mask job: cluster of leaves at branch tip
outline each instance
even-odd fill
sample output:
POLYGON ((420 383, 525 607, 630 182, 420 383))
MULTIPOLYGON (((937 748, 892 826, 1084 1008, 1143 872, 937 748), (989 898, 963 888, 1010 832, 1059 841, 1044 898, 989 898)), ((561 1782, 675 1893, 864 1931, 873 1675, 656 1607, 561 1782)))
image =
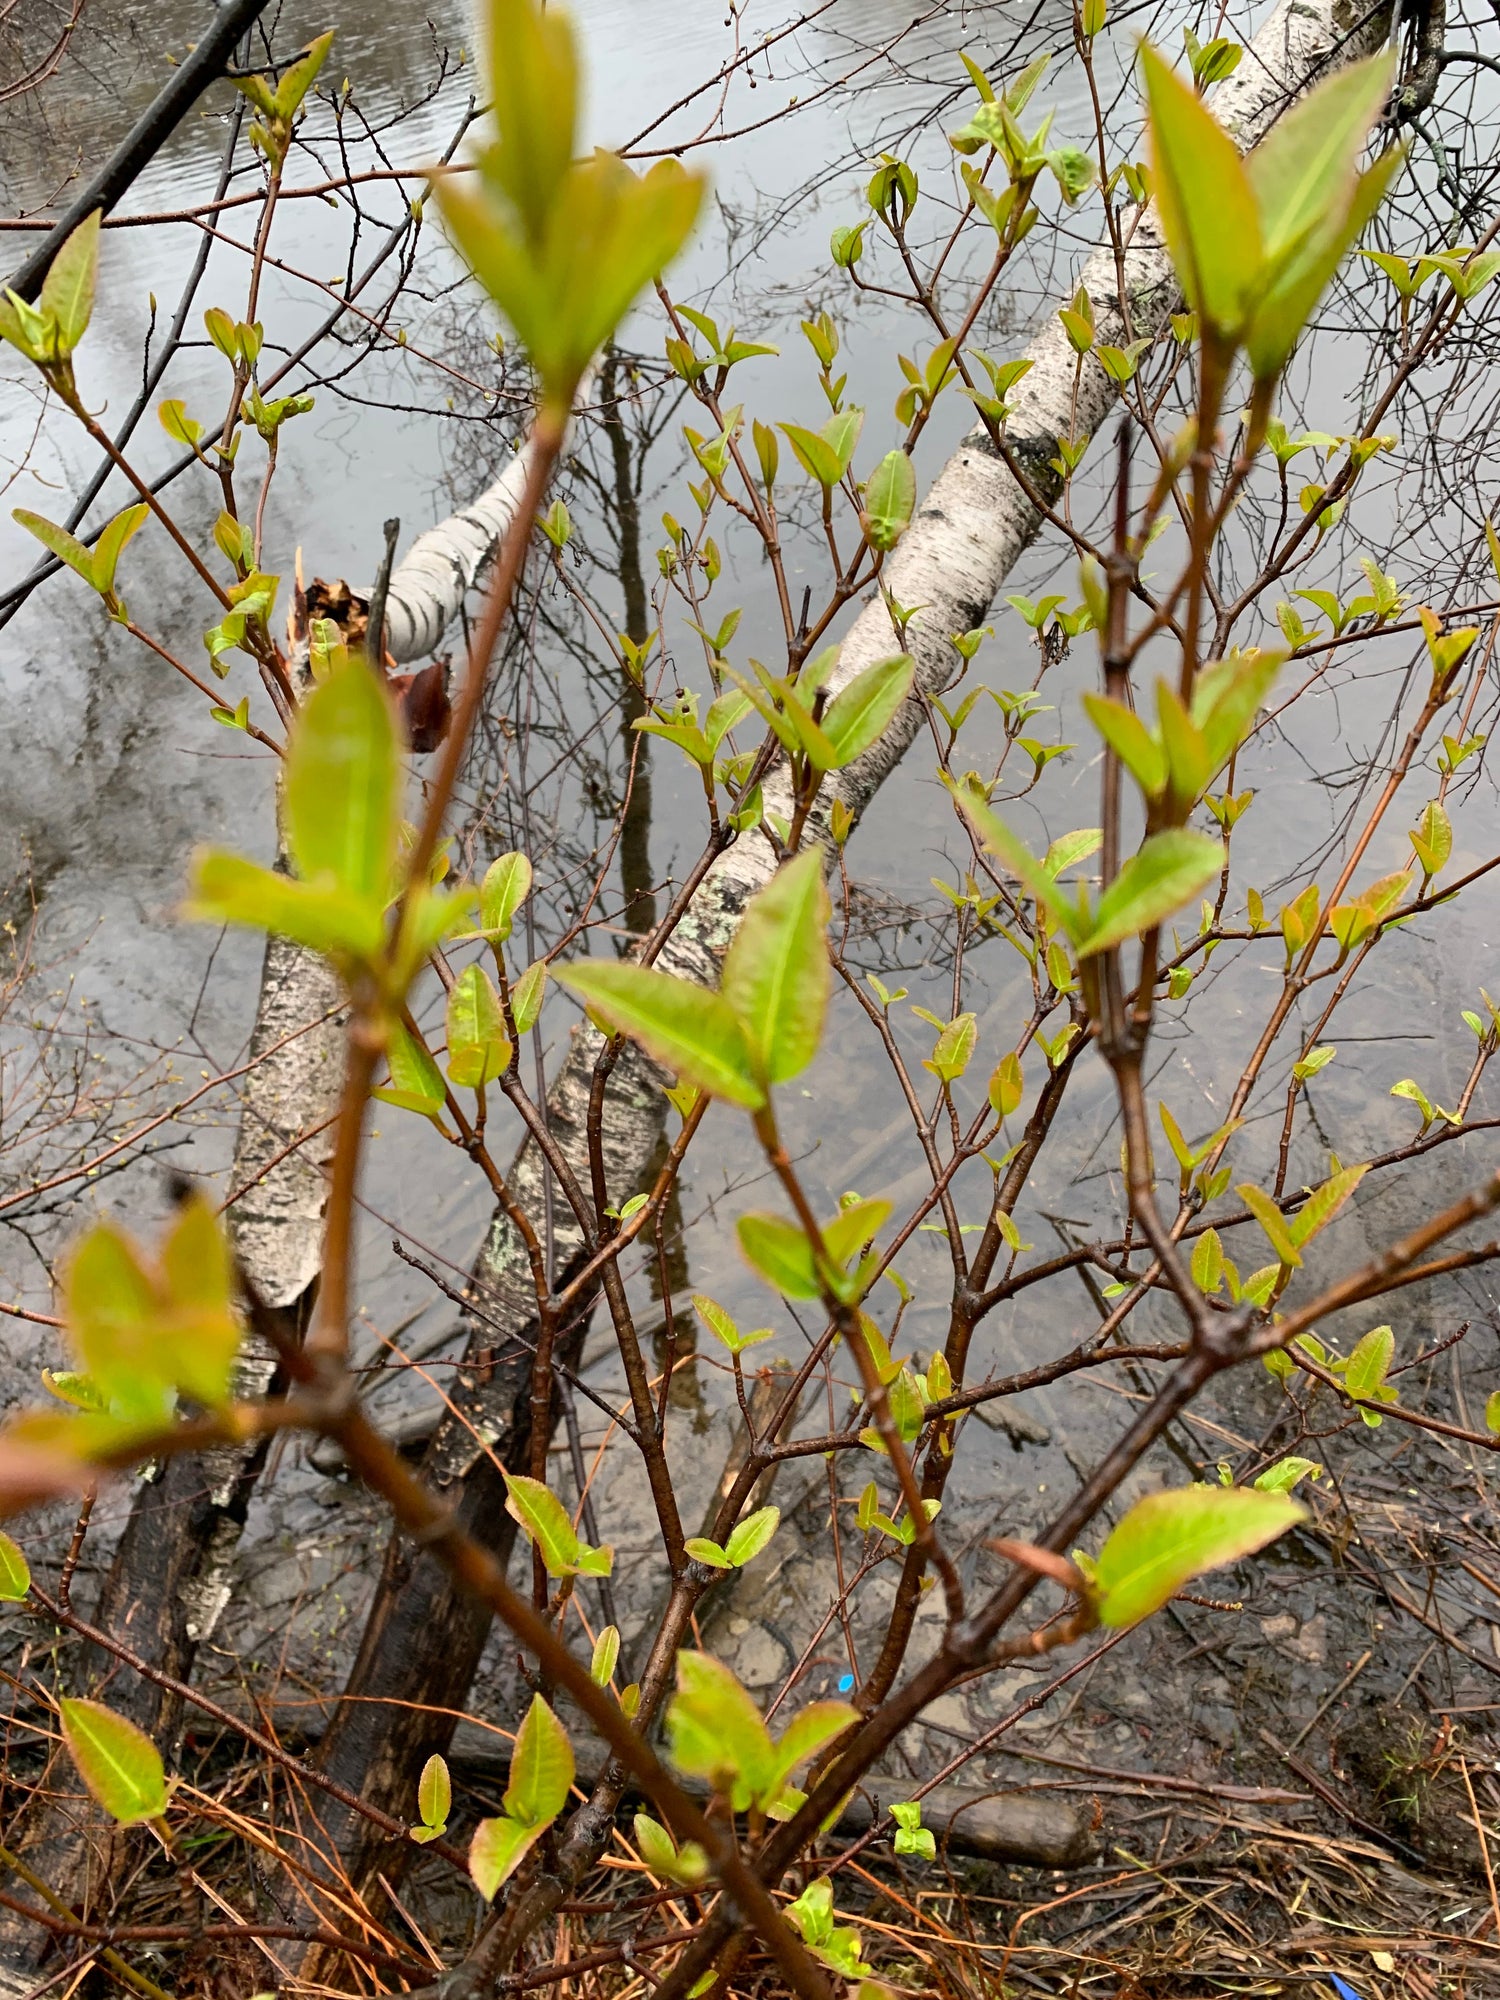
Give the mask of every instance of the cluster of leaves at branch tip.
MULTIPOLYGON (((60 1291, 67 1340, 78 1366, 41 1376, 55 1404, 22 1412, 7 1423, 1 1436, 4 1491, 31 1501, 78 1491, 101 1465, 126 1461, 174 1422, 181 1398, 198 1407, 227 1412, 231 1404, 233 1369, 242 1336, 235 1311, 230 1253, 213 1204, 197 1192, 184 1201, 152 1252, 111 1222, 99 1221, 73 1246, 63 1266, 60 1291)), ((25 1565, 17 1550, 13 1561, 0 1555, 1 1595, 25 1594, 25 1565)))
POLYGON ((542 1696, 536 1695, 516 1736, 512 1753, 509 1780, 499 1815, 481 1820, 473 1835, 468 1856, 471 1876, 486 1899, 492 1899, 559 1815, 567 1802, 575 1774, 574 1754, 566 1731, 542 1696))
POLYGON ((1388 53, 1372 57, 1330 76, 1280 118, 1268 136, 1243 157, 1194 89, 1148 44, 1140 53, 1149 112, 1153 188, 1173 263, 1206 345, 1223 365, 1242 348, 1258 386, 1274 383, 1336 269, 1377 208, 1402 155, 1392 144, 1363 172, 1359 163, 1387 99, 1394 64, 1388 53))
POLYGON ((814 1701, 799 1711, 779 1737, 774 1740, 753 1699, 728 1666, 706 1654, 685 1649, 677 1654, 676 1687, 665 1718, 671 1762, 684 1775, 705 1779, 739 1811, 753 1810, 781 1820, 792 1817, 805 1796, 790 1782, 797 1769, 860 1718, 852 1704, 838 1700, 814 1701))
POLYGON ((494 135, 477 155, 475 176, 442 175, 437 182, 438 204, 457 247, 520 337, 541 383, 543 420, 561 427, 583 373, 647 283, 673 261, 693 226, 704 192, 703 177, 665 159, 640 178, 617 156, 601 151, 582 162, 574 158, 578 119, 579 76, 574 30, 564 10, 528 0, 487 0, 482 37, 494 135))

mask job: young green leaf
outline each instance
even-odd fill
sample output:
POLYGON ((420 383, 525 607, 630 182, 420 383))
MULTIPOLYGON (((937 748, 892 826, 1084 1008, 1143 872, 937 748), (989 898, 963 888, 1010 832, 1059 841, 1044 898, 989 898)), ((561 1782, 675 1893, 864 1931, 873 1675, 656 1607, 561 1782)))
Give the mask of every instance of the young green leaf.
POLYGON ((455 1084, 478 1089, 503 1075, 510 1063, 513 1051, 507 1034, 499 997, 485 969, 473 962, 461 972, 448 993, 446 1013, 449 1076, 455 1084))
POLYGON ((441 1755, 435 1754, 427 1759, 419 1779, 417 1798, 420 1824, 409 1829, 409 1836, 420 1845, 440 1837, 446 1832, 451 1803, 451 1783, 446 1763, 441 1755))
POLYGON ((99 535, 93 554, 91 579, 96 589, 103 594, 112 593, 119 557, 126 544, 145 522, 151 510, 143 503, 138 503, 113 518, 99 535))
POLYGON ((757 1074, 757 1059, 738 1013, 722 995, 709 992, 692 982, 633 964, 594 960, 573 963, 557 972, 558 982, 578 994, 606 1029, 635 1038, 657 1061, 706 1093, 755 1110, 766 1102, 766 1091, 757 1074))
POLYGON ((531 865, 524 853, 512 852, 499 857, 487 870, 481 888, 481 921, 484 935, 496 942, 505 942, 511 935, 515 914, 530 892, 533 877, 531 865))
POLYGON ((395 718, 389 695, 369 666, 357 655, 315 687, 300 709, 293 729, 284 772, 287 840, 300 877, 308 884, 338 889, 358 906, 383 905, 389 891, 395 848, 399 770, 395 718))
POLYGON ((880 738, 911 690, 916 665, 910 655, 902 654, 865 668, 831 701, 820 725, 834 752, 833 768, 842 768, 860 756, 880 738))
POLYGON ((504 1475, 508 1498, 505 1509, 518 1523, 540 1551, 547 1573, 556 1578, 578 1574, 582 1544, 567 1512, 555 1495, 539 1480, 506 1471, 504 1475))
POLYGON ((717 1789, 728 1793, 737 1809, 745 1809, 774 1776, 775 1748, 754 1702, 729 1668, 704 1653, 684 1650, 677 1654, 677 1690, 667 1708, 666 1731, 672 1761, 684 1775, 704 1778, 717 1789))
POLYGON ((96 1701, 64 1698, 59 1704, 64 1741, 86 1787, 105 1812, 119 1824, 126 1826, 161 1818, 167 1809, 168 1793, 162 1759, 155 1745, 136 1725, 96 1701))
POLYGON ((739 1021, 757 1076, 769 1083, 781 1083, 800 1073, 814 1057, 821 1035, 831 975, 826 938, 831 905, 823 878, 821 853, 813 847, 791 859, 748 904, 724 962, 720 993, 739 1021))
POLYGON ((1092 955, 1156 926, 1219 874, 1224 864, 1223 844, 1206 835, 1177 827, 1149 836, 1135 855, 1128 859, 1101 898, 1088 933, 1078 947, 1080 957, 1092 955))
POLYGON ((911 521, 916 499, 916 476, 909 454, 899 449, 886 454, 865 486, 863 521, 867 541, 872 549, 884 553, 895 547, 911 521))
POLYGON ((29 1589, 31 1580, 29 1566, 21 1549, 11 1538, 0 1532, 0 1601, 18 1602, 24 1599, 29 1589))
POLYGON ((1302 1264, 1300 1250, 1276 1201, 1253 1183, 1241 1183, 1235 1189, 1260 1224, 1283 1266, 1296 1267, 1302 1264))
POLYGON ((1306 1509, 1284 1492, 1195 1486, 1150 1494, 1131 1508, 1107 1540, 1095 1564, 1092 1578, 1101 1624, 1113 1627, 1132 1626, 1156 1610, 1196 1576, 1254 1553, 1306 1517, 1306 1509))
POLYGON ((541 1695, 535 1695, 514 1742, 508 1787, 502 1801, 506 1814, 527 1826, 543 1827, 555 1820, 565 1806, 575 1773, 575 1760, 566 1730, 541 1695))
POLYGON ((1253 1482, 1257 1490, 1291 1492, 1304 1477, 1321 1478, 1324 1467, 1319 1463, 1296 1455, 1283 1458, 1267 1468, 1253 1482))
POLYGON ((780 1508, 768 1505, 756 1511, 740 1522, 730 1534, 724 1548, 730 1563, 737 1568, 743 1567, 765 1549, 774 1535, 780 1520, 780 1508))
POLYGON ((1003 1057, 990 1078, 988 1089, 989 1102, 996 1115, 1003 1119, 1008 1117, 1018 1108, 1024 1093, 1024 1080, 1019 1057, 1012 1050, 1003 1057))
POLYGON ((469 1848, 468 1863, 471 1877, 486 1900, 492 1899, 546 1830, 544 1826, 528 1826, 507 1816, 482 1819, 476 1827, 469 1848))
POLYGON ((730 1314, 717 1302, 705 1295, 695 1294, 693 1300, 694 1307, 711 1331, 734 1354, 738 1354, 750 1346, 771 1337, 772 1329, 766 1326, 743 1334, 730 1314))
MULTIPOLYGON (((1344 1369, 1344 1385, 1349 1395, 1364 1402, 1396 1402, 1396 1391, 1388 1386, 1386 1378, 1394 1353, 1394 1335, 1391 1326, 1384 1325, 1367 1332, 1355 1346, 1344 1369)), ((1377 1411, 1360 1408, 1362 1421, 1371 1428, 1379 1427, 1383 1420, 1377 1411)))
POLYGON ((81 341, 92 316, 103 209, 94 210, 64 241, 45 276, 38 303, 43 312, 51 315, 56 324, 59 356, 68 357, 81 341))
POLYGON ((52 553, 90 584, 94 586, 93 556, 88 547, 65 529, 31 510, 18 508, 12 510, 12 518, 40 541, 52 553))
POLYGON ((1154 189, 1169 250, 1188 303, 1221 339, 1233 341, 1242 329, 1263 264, 1262 230, 1254 191, 1238 151, 1197 94, 1148 43, 1140 50, 1148 103, 1154 189))
POLYGON ((594 1644, 590 1667, 590 1675, 597 1686, 608 1687, 611 1682, 620 1653, 620 1633, 615 1625, 607 1625, 600 1633, 594 1644))
POLYGON ((400 1022, 394 1022, 389 1031, 386 1054, 390 1080, 387 1085, 371 1092, 374 1098, 432 1119, 439 1119, 445 1107, 446 1095, 440 1070, 424 1044, 414 1039, 400 1022))

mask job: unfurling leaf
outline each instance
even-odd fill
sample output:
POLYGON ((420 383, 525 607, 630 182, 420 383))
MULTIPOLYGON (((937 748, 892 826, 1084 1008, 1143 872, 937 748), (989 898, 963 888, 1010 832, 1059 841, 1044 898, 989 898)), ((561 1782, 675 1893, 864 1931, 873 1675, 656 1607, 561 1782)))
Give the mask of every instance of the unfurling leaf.
POLYGON ((1113 1628, 1133 1625, 1159 1608, 1196 1576, 1254 1553, 1306 1517, 1306 1509, 1286 1492, 1195 1486, 1151 1494, 1132 1507, 1108 1538, 1092 1570, 1100 1622, 1113 1628))
POLYGON ((866 484, 863 516, 866 538, 871 548, 883 553, 893 549, 910 523, 916 500, 916 478, 911 459, 905 451, 892 450, 880 463, 866 484))

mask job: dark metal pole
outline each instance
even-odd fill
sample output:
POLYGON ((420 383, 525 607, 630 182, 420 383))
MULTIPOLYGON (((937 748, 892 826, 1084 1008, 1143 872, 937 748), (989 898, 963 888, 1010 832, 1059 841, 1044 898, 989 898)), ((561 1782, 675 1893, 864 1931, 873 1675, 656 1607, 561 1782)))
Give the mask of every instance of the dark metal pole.
POLYGON ((121 198, 185 116, 203 90, 220 75, 241 38, 264 10, 268 0, 232 0, 217 10, 210 29, 137 122, 96 176, 84 187, 45 237, 9 280, 9 288, 26 300, 34 302, 50 267, 65 240, 94 210, 108 211, 121 198))

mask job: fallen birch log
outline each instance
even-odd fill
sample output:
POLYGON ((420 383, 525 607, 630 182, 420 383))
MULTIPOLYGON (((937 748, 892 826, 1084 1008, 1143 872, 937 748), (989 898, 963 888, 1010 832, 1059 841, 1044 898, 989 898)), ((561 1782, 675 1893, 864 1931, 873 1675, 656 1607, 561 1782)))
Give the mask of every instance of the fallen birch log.
MULTIPOLYGON (((424 1758, 449 1746, 488 1632, 489 1614, 462 1599, 436 1561, 393 1534, 356 1665, 319 1754, 321 1767, 388 1813, 409 1815, 424 1758)), ((984 430, 975 429, 951 457, 885 568, 885 582, 899 601, 924 605, 906 640, 922 689, 941 689, 952 672, 950 636, 982 622, 1007 574, 1038 533, 1044 517, 1017 484, 984 430)), ((529 1345, 536 1333, 533 1281, 520 1237, 499 1212, 476 1262, 472 1290, 482 1315, 468 1342, 471 1371, 456 1384, 453 1411, 438 1428, 424 1462, 424 1477, 453 1503, 463 1527, 504 1558, 513 1534, 497 1463, 519 1467, 529 1424, 529 1345)), ((1388 5, 1360 13, 1343 0, 1280 0, 1214 104, 1243 147, 1251 145, 1322 75, 1381 46, 1390 27, 1388 5)), ((1085 358, 1075 400, 1075 356, 1056 317, 1050 315, 1026 349, 1033 366, 1012 394, 1007 443, 1037 494, 1050 504, 1061 486, 1051 461, 1063 436, 1099 431, 1120 391, 1092 356, 1085 358)), ((1095 250, 1079 274, 1093 301, 1097 341, 1113 343, 1160 332, 1180 300, 1155 216, 1149 209, 1138 216, 1118 267, 1112 245, 1095 250)), ((744 906, 776 869, 775 853, 759 834, 748 834, 716 861, 656 962, 660 968, 712 987, 744 906)), ((610 1077, 603 1127, 604 1165, 612 1199, 621 1201, 644 1185, 668 1112, 661 1072, 631 1043, 610 1077)), ((589 1186, 586 1115, 594 1066, 604 1044, 595 1029, 579 1026, 547 1099, 551 1132, 584 1186, 589 1186)), ((924 725, 923 706, 913 697, 868 754, 837 776, 836 793, 858 820, 924 725)), ((337 1808, 321 1820, 344 1876, 362 1889, 405 1859, 356 1815, 337 1808)), ((879 599, 862 610, 844 641, 829 694, 894 648, 889 618, 879 599)), ((559 1190, 553 1193, 557 1283, 579 1267, 583 1238, 559 1190)), ((535 1217, 544 1211, 544 1168, 534 1147, 523 1147, 509 1182, 521 1205, 535 1217)), ((767 805, 789 811, 784 773, 766 783, 767 805)))

